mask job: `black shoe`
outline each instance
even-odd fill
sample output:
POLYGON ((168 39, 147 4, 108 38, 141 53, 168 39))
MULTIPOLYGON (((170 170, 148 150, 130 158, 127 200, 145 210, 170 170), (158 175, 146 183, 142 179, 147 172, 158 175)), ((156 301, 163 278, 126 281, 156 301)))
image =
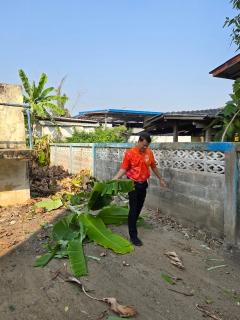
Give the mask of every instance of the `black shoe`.
POLYGON ((141 240, 137 237, 133 238, 130 237, 130 241, 133 245, 138 246, 142 246, 143 244, 141 240))

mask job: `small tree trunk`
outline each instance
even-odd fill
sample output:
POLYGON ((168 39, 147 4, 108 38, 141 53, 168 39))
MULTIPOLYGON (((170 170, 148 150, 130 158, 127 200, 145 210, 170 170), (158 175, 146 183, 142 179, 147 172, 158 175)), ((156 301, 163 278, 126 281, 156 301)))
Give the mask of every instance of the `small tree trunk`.
POLYGON ((221 142, 223 142, 227 131, 231 124, 239 113, 240 112, 240 108, 234 115, 233 117, 227 126, 222 136, 221 142))

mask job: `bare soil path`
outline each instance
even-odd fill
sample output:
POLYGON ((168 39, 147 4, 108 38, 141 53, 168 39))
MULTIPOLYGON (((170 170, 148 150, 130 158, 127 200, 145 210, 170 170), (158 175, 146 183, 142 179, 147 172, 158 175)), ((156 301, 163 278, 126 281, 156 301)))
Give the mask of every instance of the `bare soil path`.
MULTIPOLYGON (((92 259, 88 263, 88 277, 81 277, 81 281, 92 296, 99 298, 108 297, 115 297, 120 304, 133 306, 137 311, 136 320, 156 320, 160 319, 169 320, 195 320, 203 318, 204 313, 198 310, 195 304, 199 305, 220 319, 240 320, 240 303, 226 294, 224 290, 228 291, 234 296, 240 298, 240 256, 239 251, 233 248, 229 248, 217 238, 207 242, 207 234, 199 230, 190 230, 185 226, 181 226, 176 220, 161 216, 150 210, 144 208, 143 213, 148 213, 148 221, 154 229, 139 227, 139 236, 144 243, 143 247, 136 247, 134 251, 126 255, 119 255, 110 250, 106 250, 107 254, 98 262, 92 259), (184 270, 170 263, 168 257, 163 254, 167 251, 174 251, 182 259, 184 270), (179 279, 172 285, 162 278, 162 274, 179 279), (212 270, 206 268, 217 265, 226 265, 212 270), (223 260, 205 260, 210 258, 223 260)), ((32 216, 30 204, 24 206, 0 208, 0 273, 1 277, 0 296, 0 320, 17 319, 43 319, 50 320, 69 319, 94 320, 107 319, 110 315, 117 316, 106 303, 90 299, 73 283, 65 282, 59 277, 51 280, 55 271, 59 268, 65 268, 70 273, 69 261, 65 259, 54 259, 43 268, 33 268, 36 257, 44 253, 43 244, 47 243, 49 239, 50 228, 42 229, 39 224, 45 222, 54 223, 69 212, 65 210, 56 210, 48 213, 40 212, 32 216)), ((94 243, 88 243, 84 248, 86 254, 98 257, 106 249, 94 243)), ((128 239, 126 224, 119 227, 109 226, 112 231, 128 239)))

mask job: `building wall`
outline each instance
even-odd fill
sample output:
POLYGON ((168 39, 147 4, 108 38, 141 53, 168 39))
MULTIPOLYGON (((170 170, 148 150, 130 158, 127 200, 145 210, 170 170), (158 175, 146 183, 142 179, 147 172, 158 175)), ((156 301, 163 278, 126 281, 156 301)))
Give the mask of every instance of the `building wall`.
POLYGON ((23 203, 30 198, 29 179, 28 177, 27 162, 14 159, 10 159, 6 160, 0 159, 0 204, 3 206, 18 204, 23 203))
MULTIPOLYGON (((6 106, 0 105, 0 148, 8 148, 17 149, 26 148, 26 141, 25 134, 23 108, 6 106)), ((4 103, 19 104, 23 103, 22 93, 22 89, 20 85, 16 85, 6 84, 0 83, 0 102, 4 103)))
MULTIPOLYGON (((94 124, 79 123, 77 124, 73 122, 63 122, 57 121, 62 135, 61 137, 64 141, 64 138, 72 136, 74 127, 80 131, 84 131, 88 133, 93 132, 95 128, 100 126, 98 123, 94 124)), ((48 120, 40 120, 34 124, 34 131, 38 133, 40 136, 49 135, 54 139, 60 138, 58 132, 55 126, 48 120)), ((173 142, 173 136, 152 136, 154 143, 163 142, 173 142)), ((191 142, 193 138, 197 141, 201 141, 199 137, 184 136, 179 136, 178 139, 179 142, 191 142)), ((135 143, 139 140, 139 136, 134 135, 129 137, 128 141, 131 143, 135 143)), ((143 128, 133 128, 132 131, 134 134, 143 131, 143 128)), ((108 124, 107 127, 112 128, 112 124, 108 124)))
MULTIPOLYGON (((151 136, 153 144, 154 143, 172 142, 173 142, 173 136, 151 136)), ((191 136, 178 136, 178 142, 191 142, 192 140, 191 136)), ((131 136, 128 142, 135 143, 138 141, 139 137, 137 136, 131 136)), ((199 137, 198 139, 197 137, 197 141, 200 141, 199 137)))
MULTIPOLYGON (((25 129, 24 124, 23 108, 17 107, 4 106, 0 105, 0 205, 4 206, 7 205, 13 205, 19 203, 23 203, 30 198, 30 192, 28 175, 26 158, 30 156, 26 147, 25 129)), ((0 102, 12 104, 22 104, 23 102, 21 86, 17 85, 5 84, 0 83, 0 102)))
MULTIPOLYGON (((154 209, 158 208, 162 213, 172 215, 178 219, 189 223, 197 227, 203 227, 209 229, 213 232, 224 235, 229 243, 240 243, 239 207, 240 199, 240 190, 238 187, 238 165, 239 161, 237 157, 238 151, 238 144, 230 143, 162 143, 158 144, 150 144, 158 164, 158 168, 167 184, 167 189, 163 190, 158 180, 153 173, 149 180, 149 187, 145 204, 149 207, 154 209)), ((113 143, 111 144, 92 144, 87 146, 88 150, 88 157, 89 161, 84 164, 86 169, 92 160, 92 172, 94 176, 101 180, 111 180, 120 168, 125 151, 134 145, 129 143, 113 143), (89 156, 92 151, 92 158, 89 156)), ((63 160, 61 163, 66 167, 68 166, 63 160)), ((75 148, 72 143, 71 148, 75 148)))
MULTIPOLYGON (((157 136, 151 135, 152 141, 153 143, 168 142, 173 142, 173 136, 161 135, 163 136, 157 136)), ((193 137, 189 136, 178 136, 178 142, 192 142, 193 137)), ((138 141, 139 137, 138 135, 136 136, 130 136, 129 141, 131 143, 135 143, 138 141)), ((143 129, 143 128, 133 128, 132 132, 134 133, 138 133, 144 130, 143 129)), ((200 142, 200 138, 198 137, 195 138, 197 139, 196 141, 200 142)))
MULTIPOLYGON (((72 123, 68 122, 70 123, 62 122, 64 123, 57 122, 60 128, 62 136, 63 139, 67 137, 68 137, 72 136, 74 126, 78 130, 80 131, 91 132, 95 130, 93 129, 99 125, 87 125, 72 123)), ((35 131, 42 136, 46 135, 50 135, 53 139, 59 138, 59 135, 57 130, 55 126, 46 124, 44 120, 36 123, 34 127, 34 131, 35 131)), ((48 123, 51 121, 46 121, 48 123)))

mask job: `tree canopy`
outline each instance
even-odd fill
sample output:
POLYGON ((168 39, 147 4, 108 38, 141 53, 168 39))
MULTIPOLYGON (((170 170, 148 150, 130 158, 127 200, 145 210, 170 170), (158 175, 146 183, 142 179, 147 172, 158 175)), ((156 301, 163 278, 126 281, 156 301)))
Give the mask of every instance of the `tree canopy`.
MULTIPOLYGON (((228 26, 226 27, 231 27, 232 31, 231 35, 230 36, 231 40, 231 44, 234 43, 237 47, 236 51, 240 50, 240 14, 239 14, 232 18, 226 17, 225 23, 224 23, 223 27, 228 26)), ((240 10, 240 0, 231 0, 230 3, 232 3, 233 9, 240 10)))
POLYGON ((43 72, 37 85, 34 80, 31 85, 24 71, 20 69, 19 71, 19 75, 26 93, 26 95, 23 95, 23 99, 24 103, 28 103, 31 108, 31 116, 39 115, 43 118, 48 118, 52 119, 50 112, 56 112, 61 115, 65 113, 63 109, 53 102, 60 101, 66 101, 69 99, 65 96, 57 95, 49 95, 49 93, 53 91, 55 87, 44 88, 48 78, 46 74, 43 72))

